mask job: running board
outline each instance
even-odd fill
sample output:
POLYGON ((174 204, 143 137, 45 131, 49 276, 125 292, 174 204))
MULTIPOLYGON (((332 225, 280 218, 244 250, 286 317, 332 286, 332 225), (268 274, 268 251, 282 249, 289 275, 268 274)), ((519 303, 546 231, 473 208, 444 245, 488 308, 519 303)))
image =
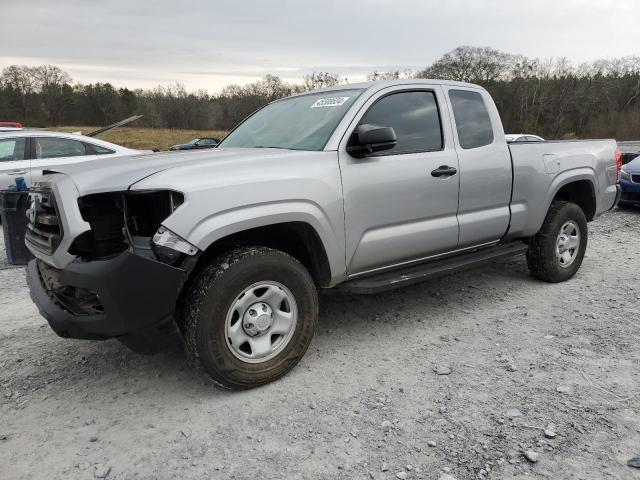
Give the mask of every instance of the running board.
POLYGON ((520 241, 507 244, 485 248, 445 258, 410 266, 400 270, 397 269, 347 281, 336 287, 340 291, 347 293, 362 294, 369 294, 381 292, 418 283, 429 279, 482 265, 493 261, 526 253, 528 246, 520 241))

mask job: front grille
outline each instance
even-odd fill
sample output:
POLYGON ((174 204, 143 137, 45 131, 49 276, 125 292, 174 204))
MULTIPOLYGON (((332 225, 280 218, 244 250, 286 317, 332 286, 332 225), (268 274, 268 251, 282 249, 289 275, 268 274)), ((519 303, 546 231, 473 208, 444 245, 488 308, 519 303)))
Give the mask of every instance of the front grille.
POLYGON ((29 197, 31 204, 27 212, 28 222, 25 237, 28 242, 40 251, 49 255, 53 254, 60 243, 63 232, 53 193, 49 188, 36 188, 32 189, 29 197))
POLYGON ((631 178, 632 182, 636 183, 640 183, 640 174, 633 174, 635 175, 631 175, 631 178))

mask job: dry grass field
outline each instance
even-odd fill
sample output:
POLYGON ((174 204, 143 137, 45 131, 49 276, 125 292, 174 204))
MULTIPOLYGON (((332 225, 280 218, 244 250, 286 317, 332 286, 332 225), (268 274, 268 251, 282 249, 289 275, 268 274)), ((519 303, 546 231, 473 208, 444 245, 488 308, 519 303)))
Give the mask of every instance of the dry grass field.
MULTIPOLYGON (((110 142, 130 148, 139 149, 151 149, 168 150, 170 146, 177 144, 186 142, 193 138, 202 137, 211 137, 220 139, 226 135, 227 131, 189 130, 165 129, 126 127, 119 127, 101 134, 98 138, 110 142)), ((67 126, 65 127, 51 127, 46 130, 69 132, 81 132, 85 134, 95 130, 100 127, 82 126, 67 126)))

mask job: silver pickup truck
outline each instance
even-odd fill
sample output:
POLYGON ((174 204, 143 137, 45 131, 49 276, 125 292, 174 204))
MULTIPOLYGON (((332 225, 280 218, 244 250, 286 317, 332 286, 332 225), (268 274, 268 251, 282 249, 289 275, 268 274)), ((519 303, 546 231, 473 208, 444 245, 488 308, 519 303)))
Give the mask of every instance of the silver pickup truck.
POLYGON ((507 144, 498 112, 488 92, 475 85, 444 81, 410 80, 350 85, 307 93, 273 102, 247 118, 213 150, 179 153, 160 153, 130 161, 126 157, 47 170, 33 188, 26 243, 37 259, 28 264, 27 275, 32 297, 55 332, 63 337, 90 339, 117 338, 135 350, 147 353, 182 344, 189 358, 222 387, 243 389, 270 382, 291 370, 307 350, 317 325, 319 289, 336 288, 353 293, 379 292, 509 256, 524 254, 533 277, 550 282, 567 281, 580 267, 587 244, 587 223, 615 205, 619 196, 620 157, 613 140, 573 141, 507 144))

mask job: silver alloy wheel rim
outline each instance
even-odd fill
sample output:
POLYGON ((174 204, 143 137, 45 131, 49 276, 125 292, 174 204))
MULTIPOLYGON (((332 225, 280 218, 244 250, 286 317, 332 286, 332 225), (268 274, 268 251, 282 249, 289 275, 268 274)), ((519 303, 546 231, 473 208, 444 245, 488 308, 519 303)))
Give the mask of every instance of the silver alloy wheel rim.
POLYGON ((239 359, 248 363, 262 363, 270 360, 282 352, 291 339, 296 328, 298 314, 296 301, 290 290, 280 283, 273 281, 264 281, 255 283, 243 290, 233 301, 226 316, 225 325, 225 338, 230 351, 239 359))
POLYGON ((580 231, 577 225, 574 221, 570 220, 563 225, 558 235, 556 245, 556 257, 559 265, 563 268, 567 268, 572 265, 577 257, 580 246, 580 231))

